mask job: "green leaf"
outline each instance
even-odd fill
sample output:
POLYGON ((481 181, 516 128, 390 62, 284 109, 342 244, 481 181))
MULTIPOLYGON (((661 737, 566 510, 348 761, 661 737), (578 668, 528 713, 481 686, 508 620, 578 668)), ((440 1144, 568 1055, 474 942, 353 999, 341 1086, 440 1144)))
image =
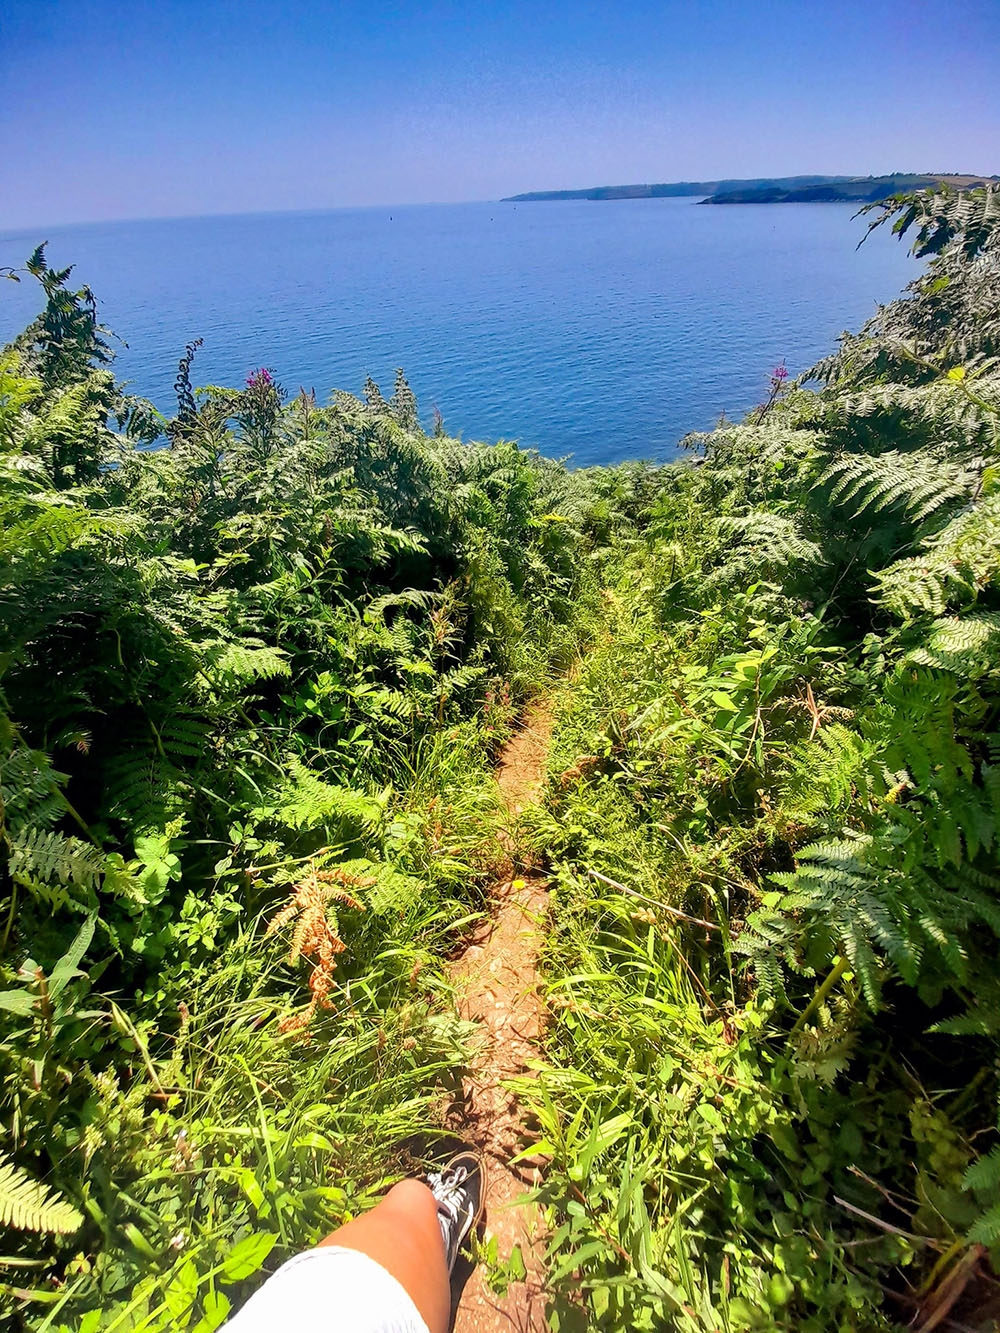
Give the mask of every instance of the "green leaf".
POLYGON ((221 1271, 221 1280, 228 1283, 242 1280, 256 1272, 261 1268, 277 1241, 278 1235, 271 1233, 253 1233, 237 1243, 223 1263, 221 1271))
POLYGON ((993 1188, 1000 1185, 1000 1146, 994 1148, 987 1156, 978 1159, 967 1170, 964 1176, 962 1184, 964 1189, 984 1189, 993 1188))
POLYGON ((157 1253, 134 1223, 128 1223, 123 1227, 123 1232, 133 1246, 146 1258, 153 1261, 157 1260, 157 1253))
POLYGON ((789 1124, 779 1121, 769 1126, 768 1133, 770 1138, 786 1158, 793 1161, 801 1161, 801 1153, 797 1137, 789 1124))
POLYGON ((49 978, 49 990, 52 997, 56 999, 70 980, 75 976, 79 975, 78 966, 93 938, 96 921, 96 912, 87 917, 70 946, 54 967, 49 978))
POLYGON ((334 1150, 335 1144, 329 1137, 316 1131, 310 1131, 296 1138, 294 1144, 295 1148, 305 1148, 328 1152, 334 1150))
POLYGON ((244 1194, 258 1213, 264 1205, 265 1197, 253 1171, 249 1167, 241 1169, 238 1173, 237 1178, 244 1194))
POLYGON ((164 1290, 163 1299, 175 1325, 182 1328, 186 1326, 194 1300, 197 1282, 193 1290, 182 1271, 177 1274, 167 1285, 164 1290))
POLYGON ((710 698, 715 703, 718 708, 728 711, 735 712, 739 711, 739 705, 733 701, 731 696, 721 691, 717 690, 711 693, 710 698))
POLYGON ((37 999, 31 992, 25 989, 0 992, 0 1009, 9 1012, 26 1016, 31 1013, 37 999))
POLYGON ((211 1333, 225 1322, 231 1310, 231 1303, 225 1293, 210 1291, 202 1298, 202 1317, 194 1327, 191 1333, 211 1333))
POLYGON ((608 1251, 608 1245, 602 1240, 588 1242, 568 1253, 555 1269, 550 1272, 549 1280, 554 1284, 560 1281, 576 1269, 581 1267, 589 1260, 608 1251))
POLYGON ((23 1230, 67 1234, 77 1231, 83 1222, 82 1216, 72 1205, 53 1193, 0 1153, 0 1226, 8 1226, 23 1230))

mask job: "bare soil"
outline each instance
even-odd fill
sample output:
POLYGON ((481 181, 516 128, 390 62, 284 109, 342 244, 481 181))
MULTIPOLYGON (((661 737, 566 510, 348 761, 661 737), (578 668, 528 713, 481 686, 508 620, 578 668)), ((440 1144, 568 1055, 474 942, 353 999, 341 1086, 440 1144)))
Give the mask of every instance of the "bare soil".
MULTIPOLYGON (((510 1163, 532 1139, 523 1108, 503 1084, 526 1071, 527 1063, 538 1055, 544 1008, 538 990, 538 959, 547 910, 547 881, 539 873, 514 871, 510 878, 493 886, 491 918, 470 938, 451 966, 461 1016, 480 1025, 484 1039, 463 1080, 464 1102, 456 1118, 456 1130, 482 1152, 485 1161, 486 1239, 496 1237, 499 1260, 506 1261, 518 1245, 527 1271, 525 1281, 511 1283, 505 1296, 499 1298, 486 1284, 482 1264, 472 1271, 459 1298, 453 1333, 545 1333, 544 1238, 540 1215, 534 1206, 515 1202, 535 1182, 537 1166, 510 1163)), ((508 809, 514 816, 536 799, 543 777, 553 718, 543 702, 528 709, 520 728, 503 751, 496 780, 508 809)))

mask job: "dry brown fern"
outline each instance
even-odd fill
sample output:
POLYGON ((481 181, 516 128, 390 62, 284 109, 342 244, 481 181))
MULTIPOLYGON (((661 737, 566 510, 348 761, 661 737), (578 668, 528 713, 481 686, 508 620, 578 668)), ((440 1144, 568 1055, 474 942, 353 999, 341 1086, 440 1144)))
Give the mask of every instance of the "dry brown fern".
POLYGON ((288 1015, 280 1021, 279 1027, 284 1033, 300 1030, 307 1026, 318 1008, 333 1008, 330 992, 333 988, 337 954, 344 952, 345 946, 339 934, 336 921, 331 922, 327 914, 328 903, 332 900, 361 911, 366 909, 346 888, 363 888, 374 884, 375 880, 359 878, 340 868, 318 869, 311 863, 308 872, 295 884, 288 902, 269 922, 266 934, 273 934, 297 917, 288 957, 290 964, 302 957, 314 963, 309 980, 310 1004, 299 1014, 288 1015))

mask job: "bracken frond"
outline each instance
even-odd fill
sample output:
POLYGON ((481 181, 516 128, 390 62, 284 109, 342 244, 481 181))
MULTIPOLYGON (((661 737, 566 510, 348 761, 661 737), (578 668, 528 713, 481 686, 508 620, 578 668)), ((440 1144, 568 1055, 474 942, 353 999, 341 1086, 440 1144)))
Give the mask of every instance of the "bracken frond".
POLYGON ((83 1217, 73 1206, 49 1190, 0 1153, 0 1225, 27 1231, 67 1234, 74 1232, 82 1225, 83 1217))
POLYGON ((309 870, 295 885, 290 899, 268 924, 266 934, 273 934, 297 917, 287 960, 293 965, 301 956, 314 962, 309 981, 310 1003, 302 1013, 285 1016, 278 1025, 283 1033, 300 1030, 308 1025, 318 1008, 332 1008, 333 1004, 329 997, 334 984, 336 957, 346 947, 338 932, 338 924, 328 918, 327 909, 331 900, 363 912, 364 907, 347 889, 371 886, 376 881, 359 877, 336 867, 318 869, 311 863, 309 870))

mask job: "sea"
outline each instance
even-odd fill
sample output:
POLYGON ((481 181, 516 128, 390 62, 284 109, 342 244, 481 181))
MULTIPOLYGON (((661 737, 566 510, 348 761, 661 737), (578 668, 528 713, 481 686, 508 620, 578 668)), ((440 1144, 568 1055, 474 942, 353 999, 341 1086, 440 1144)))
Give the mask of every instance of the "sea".
MULTIPOLYGON (((53 266, 74 265, 73 282, 93 288, 103 322, 117 334, 116 373, 165 412, 174 410, 173 381, 186 342, 202 338, 192 371, 193 383, 241 386, 253 369, 268 366, 291 396, 304 387, 324 403, 335 388, 358 393, 367 374, 390 394, 396 367, 403 367, 428 425, 437 407, 449 432, 467 440, 512 439, 577 466, 676 456, 686 433, 711 428, 723 414, 737 420, 766 395, 770 373, 782 363, 793 377, 833 350, 841 330, 855 330, 917 275, 919 266, 883 228, 858 248, 867 224, 843 204, 703 205, 689 198, 603 202, 477 203, 96 223, 0 232, 0 265, 18 265, 41 240, 53 266)), ((41 291, 27 278, 0 284, 0 343, 15 335, 38 312, 41 291)))

